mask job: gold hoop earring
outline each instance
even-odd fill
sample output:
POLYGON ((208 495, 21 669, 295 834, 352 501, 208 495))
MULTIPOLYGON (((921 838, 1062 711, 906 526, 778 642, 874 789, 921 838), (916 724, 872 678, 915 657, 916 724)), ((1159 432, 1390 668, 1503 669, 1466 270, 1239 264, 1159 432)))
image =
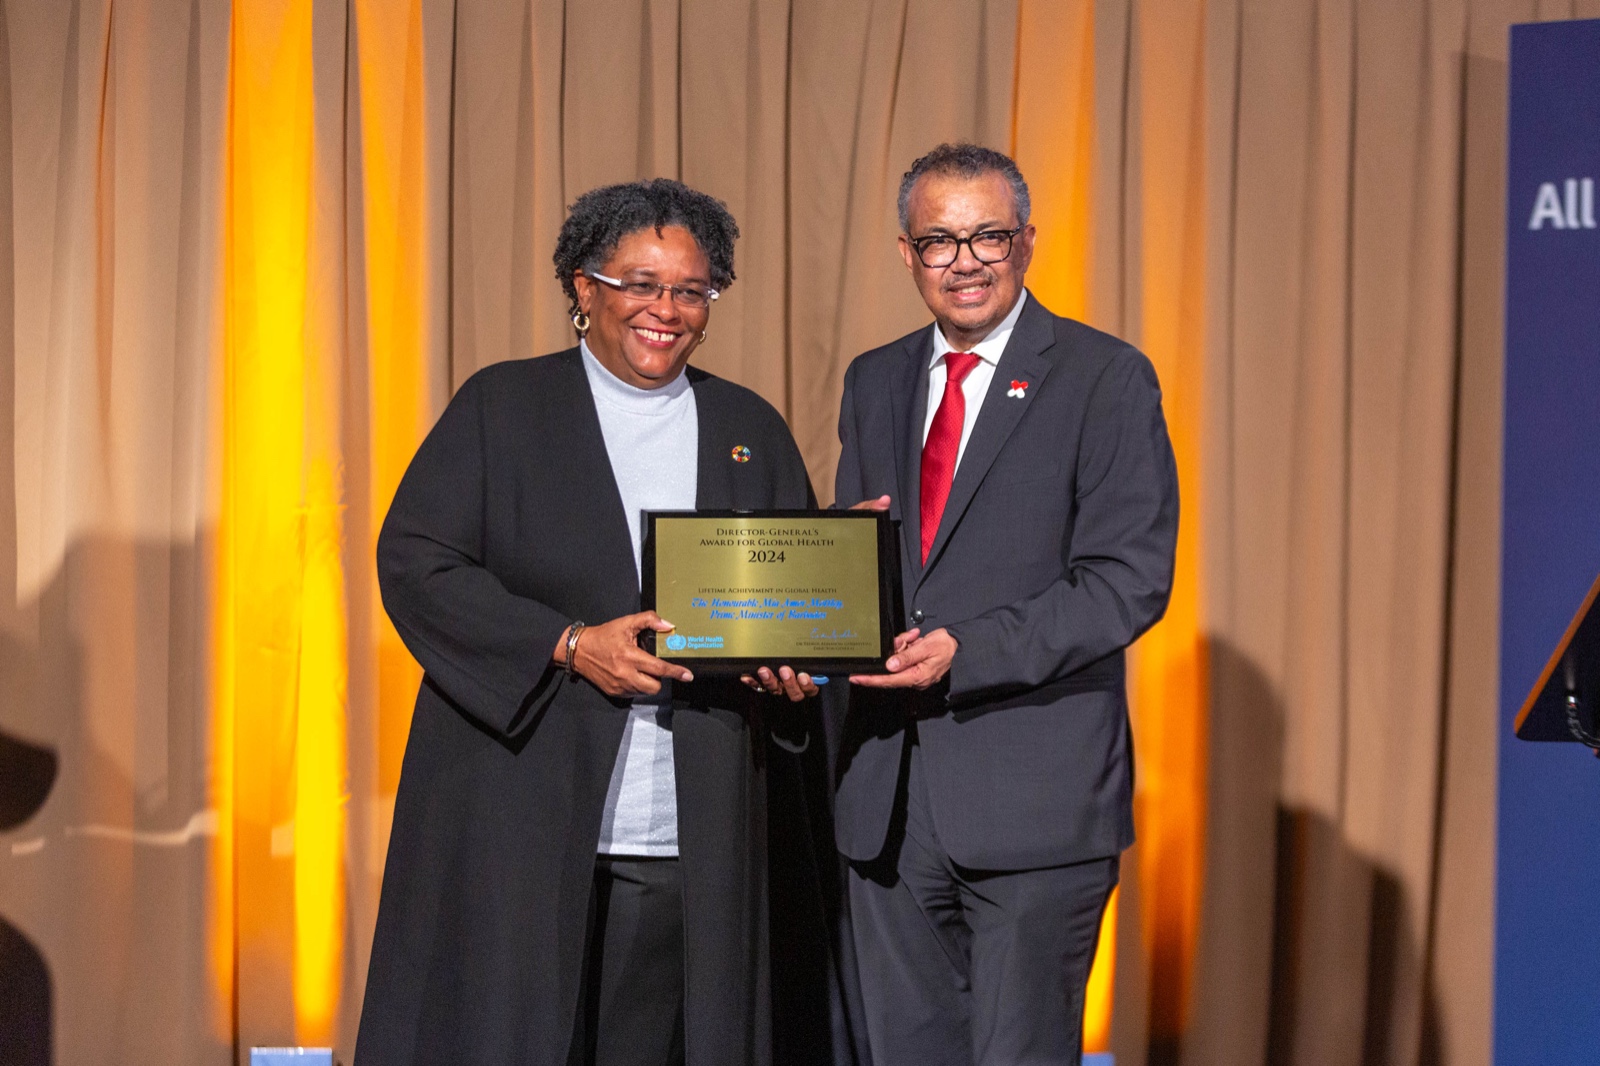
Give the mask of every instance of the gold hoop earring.
POLYGON ((580 338, 585 338, 590 326, 590 319, 587 313, 580 310, 573 313, 571 319, 575 329, 580 338))

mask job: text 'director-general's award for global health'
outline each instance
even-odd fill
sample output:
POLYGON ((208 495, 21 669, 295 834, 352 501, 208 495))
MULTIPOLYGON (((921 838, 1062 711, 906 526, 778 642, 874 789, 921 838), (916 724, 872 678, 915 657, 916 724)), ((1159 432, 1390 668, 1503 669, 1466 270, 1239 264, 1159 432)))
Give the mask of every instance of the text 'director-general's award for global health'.
POLYGON ((646 635, 647 649, 666 660, 712 671, 788 666, 816 674, 881 671, 901 627, 902 599, 896 533, 888 515, 880 511, 647 512, 642 557, 642 603, 676 626, 672 632, 646 635))

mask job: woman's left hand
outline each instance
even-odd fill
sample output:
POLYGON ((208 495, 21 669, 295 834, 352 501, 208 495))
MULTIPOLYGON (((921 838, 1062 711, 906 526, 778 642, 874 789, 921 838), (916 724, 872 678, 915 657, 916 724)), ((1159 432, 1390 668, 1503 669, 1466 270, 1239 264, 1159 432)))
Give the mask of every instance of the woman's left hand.
POLYGON ((795 702, 818 695, 820 690, 814 680, 805 672, 796 672, 787 666, 781 666, 776 672, 766 667, 759 668, 754 676, 747 674, 740 677, 744 684, 756 691, 763 691, 774 696, 785 696, 795 702))

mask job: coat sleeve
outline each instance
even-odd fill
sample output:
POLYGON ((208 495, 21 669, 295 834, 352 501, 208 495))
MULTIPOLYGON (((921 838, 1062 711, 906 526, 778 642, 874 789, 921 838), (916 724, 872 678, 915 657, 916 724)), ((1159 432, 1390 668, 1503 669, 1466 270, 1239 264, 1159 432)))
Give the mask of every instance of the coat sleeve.
POLYGON ((1033 687, 1059 680, 1129 645, 1164 614, 1172 583, 1178 519, 1178 489, 1175 463, 1160 403, 1160 390, 1152 367, 1142 355, 1129 347, 1105 368, 1091 394, 1077 460, 1077 507, 1065 575, 1037 594, 947 627, 959 644, 949 675, 949 698, 955 702, 987 691, 1033 687))
POLYGON ((467 380, 419 449, 398 488, 378 538, 377 567, 383 603, 400 636, 426 672, 428 680, 451 701, 494 733, 511 736, 561 686, 564 673, 551 660, 557 641, 571 620, 544 604, 511 593, 485 564, 485 513, 490 494, 485 456, 492 443, 484 415, 482 375, 467 380))
POLYGON ((853 362, 847 370, 844 381, 838 430, 841 447, 835 480, 834 507, 849 508, 864 499, 854 412, 853 392, 857 364, 853 362))

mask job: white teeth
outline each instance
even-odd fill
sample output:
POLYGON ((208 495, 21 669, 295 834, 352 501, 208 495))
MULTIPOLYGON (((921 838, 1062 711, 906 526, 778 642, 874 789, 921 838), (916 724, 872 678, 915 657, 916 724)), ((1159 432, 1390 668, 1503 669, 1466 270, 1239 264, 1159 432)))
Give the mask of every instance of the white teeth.
POLYGON ((639 327, 633 327, 636 332, 650 340, 666 343, 676 339, 677 334, 661 332, 639 327))

